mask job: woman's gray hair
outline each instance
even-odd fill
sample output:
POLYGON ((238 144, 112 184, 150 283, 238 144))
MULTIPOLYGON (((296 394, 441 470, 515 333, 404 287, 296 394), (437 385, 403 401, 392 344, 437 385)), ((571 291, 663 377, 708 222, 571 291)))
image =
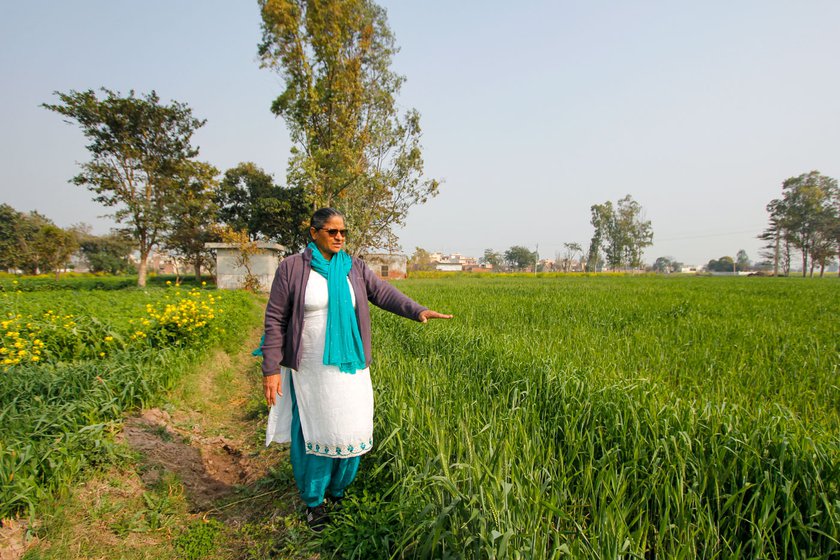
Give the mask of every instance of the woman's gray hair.
POLYGON ((339 211, 333 208, 327 207, 316 210, 312 215, 310 222, 310 227, 320 230, 324 227, 327 221, 333 217, 338 216, 345 219, 344 215, 339 211))

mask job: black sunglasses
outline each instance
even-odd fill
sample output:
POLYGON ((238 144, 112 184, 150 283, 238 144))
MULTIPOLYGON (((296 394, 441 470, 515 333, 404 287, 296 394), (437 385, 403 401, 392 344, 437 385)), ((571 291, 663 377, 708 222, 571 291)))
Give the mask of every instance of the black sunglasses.
POLYGON ((348 233, 348 229, 341 229, 333 228, 329 229, 321 228, 317 228, 326 232, 331 237, 336 237, 339 233, 346 238, 348 233))

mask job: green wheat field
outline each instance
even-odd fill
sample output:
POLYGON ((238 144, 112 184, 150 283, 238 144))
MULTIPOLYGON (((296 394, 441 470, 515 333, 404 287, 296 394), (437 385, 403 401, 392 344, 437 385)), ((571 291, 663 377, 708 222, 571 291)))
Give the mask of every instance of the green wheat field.
POLYGON ((462 277, 402 281, 400 289, 434 309, 455 314, 455 320, 420 326, 381 312, 375 317, 373 381, 376 389, 376 447, 365 464, 359 497, 330 537, 342 555, 404 558, 825 558, 840 554, 840 287, 835 279, 821 281, 757 278, 553 277, 540 278, 462 277))

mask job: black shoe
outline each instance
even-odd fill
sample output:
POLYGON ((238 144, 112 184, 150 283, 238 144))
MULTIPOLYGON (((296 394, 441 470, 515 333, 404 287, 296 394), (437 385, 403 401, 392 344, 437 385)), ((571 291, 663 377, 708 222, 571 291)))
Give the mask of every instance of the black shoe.
POLYGON ((322 531, 325 528, 329 521, 329 517, 324 504, 321 504, 315 507, 306 507, 306 519, 309 526, 313 531, 318 532, 322 531))

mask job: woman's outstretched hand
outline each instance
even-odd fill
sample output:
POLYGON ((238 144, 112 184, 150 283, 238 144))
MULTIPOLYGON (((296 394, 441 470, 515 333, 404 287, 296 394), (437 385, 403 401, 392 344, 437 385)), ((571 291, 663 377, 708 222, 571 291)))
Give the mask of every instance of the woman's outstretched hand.
POLYGON ((419 321, 422 323, 427 323, 429 319, 450 319, 454 316, 450 314, 442 314, 432 310, 428 309, 421 312, 419 316, 419 321))
POLYGON ((281 376, 280 373, 263 377, 263 384, 266 400, 269 407, 273 406, 275 404, 277 396, 282 396, 281 383, 281 376))

